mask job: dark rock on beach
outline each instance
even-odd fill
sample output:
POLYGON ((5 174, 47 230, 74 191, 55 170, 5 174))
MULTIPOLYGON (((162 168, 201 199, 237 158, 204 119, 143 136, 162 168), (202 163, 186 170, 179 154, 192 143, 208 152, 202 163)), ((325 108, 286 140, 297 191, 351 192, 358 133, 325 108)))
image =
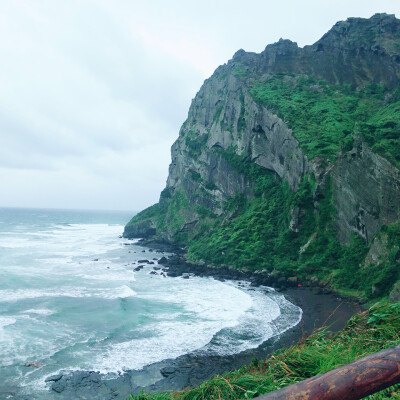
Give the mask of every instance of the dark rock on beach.
POLYGON ((166 257, 162 257, 162 258, 158 260, 158 264, 162 265, 166 265, 168 262, 168 261, 166 257))
POLYGON ((177 371, 178 370, 174 367, 172 366, 168 366, 163 368, 162 369, 161 367, 160 372, 163 377, 168 377, 176 373, 177 371))
POLYGON ((56 382, 60 380, 63 376, 63 374, 57 374, 59 375, 54 375, 49 377, 45 379, 45 382, 56 382))

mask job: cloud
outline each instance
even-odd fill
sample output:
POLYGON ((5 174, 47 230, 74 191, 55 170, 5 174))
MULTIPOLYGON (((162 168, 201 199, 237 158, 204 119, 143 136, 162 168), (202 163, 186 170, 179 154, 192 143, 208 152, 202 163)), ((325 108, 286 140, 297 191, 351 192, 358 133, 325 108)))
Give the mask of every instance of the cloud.
POLYGON ((395 1, 382 0, 379 10, 373 1, 336 2, 322 5, 317 1, 273 3, 259 0, 238 1, 230 0, 210 1, 178 0, 162 1, 114 0, 71 0, 65 1, 43 0, 5 0, 0 3, 0 188, 0 205, 15 206, 140 209, 156 201, 167 177, 171 143, 178 137, 179 128, 186 118, 190 102, 203 82, 220 64, 224 63, 240 48, 250 51, 262 51, 267 44, 284 37, 298 41, 302 45, 314 42, 339 19, 357 15, 367 17, 378 11, 399 12, 399 5, 395 1))

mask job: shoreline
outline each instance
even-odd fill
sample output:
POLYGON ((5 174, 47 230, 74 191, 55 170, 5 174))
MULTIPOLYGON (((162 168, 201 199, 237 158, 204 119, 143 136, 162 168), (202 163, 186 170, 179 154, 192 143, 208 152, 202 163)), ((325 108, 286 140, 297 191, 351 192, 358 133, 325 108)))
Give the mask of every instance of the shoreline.
POLYGON ((166 376, 160 381, 146 387, 146 391, 153 392, 159 392, 169 390, 180 390, 187 387, 194 387, 213 376, 237 369, 244 365, 249 364, 253 358, 263 359, 280 348, 289 347, 318 328, 332 324, 330 331, 338 331, 345 326, 349 318, 362 309, 359 305, 351 302, 338 300, 334 295, 318 294, 309 289, 288 289, 281 292, 285 298, 302 309, 302 318, 298 324, 279 335, 268 339, 256 348, 251 349, 235 354, 227 356, 215 356, 199 355, 197 351, 182 356, 175 359, 168 360, 143 368, 156 369, 165 364, 164 368, 167 372, 166 376))
MULTIPOLYGON (((148 365, 139 370, 128 370, 120 374, 102 374, 92 371, 76 371, 63 375, 52 376, 47 379, 50 385, 45 397, 28 395, 8 398, 17 400, 34 399, 65 400, 73 398, 79 399, 89 398, 95 400, 125 399, 130 394, 137 394, 142 391, 154 393, 171 390, 180 390, 187 387, 194 387, 213 376, 237 369, 251 362, 253 358, 263 359, 275 351, 283 347, 288 347, 321 326, 329 326, 330 331, 337 331, 343 328, 350 317, 361 310, 361 306, 350 299, 340 299, 336 294, 319 287, 297 287, 294 282, 285 283, 279 275, 272 278, 280 282, 277 289, 288 300, 302 309, 302 318, 298 324, 279 335, 268 339, 258 347, 228 356, 206 355, 199 350, 171 359, 165 360, 148 365)), ((198 276, 208 276, 218 280, 241 280, 250 282, 252 286, 264 286, 266 279, 271 279, 267 274, 233 270, 226 267, 216 268, 203 265, 188 263, 174 248, 163 246, 159 248, 155 243, 149 244, 137 243, 163 251, 175 252, 167 260, 164 256, 160 261, 161 271, 171 277, 183 277, 190 280, 190 274, 198 276)))

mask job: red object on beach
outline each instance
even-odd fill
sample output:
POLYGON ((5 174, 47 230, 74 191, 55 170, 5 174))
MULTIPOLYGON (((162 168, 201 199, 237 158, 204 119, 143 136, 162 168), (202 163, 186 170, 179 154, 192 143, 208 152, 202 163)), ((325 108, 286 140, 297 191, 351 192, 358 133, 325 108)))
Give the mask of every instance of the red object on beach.
POLYGON ((24 364, 25 367, 34 367, 38 368, 40 367, 40 363, 36 361, 30 361, 24 364))

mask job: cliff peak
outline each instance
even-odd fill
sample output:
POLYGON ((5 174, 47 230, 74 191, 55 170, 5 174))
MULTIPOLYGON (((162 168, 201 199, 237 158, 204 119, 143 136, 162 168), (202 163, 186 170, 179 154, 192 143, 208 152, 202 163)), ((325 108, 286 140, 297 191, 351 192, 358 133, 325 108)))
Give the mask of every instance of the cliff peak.
POLYGON ((349 18, 345 21, 341 21, 337 23, 319 40, 313 46, 319 48, 322 46, 326 46, 340 48, 343 50, 356 50, 361 48, 365 50, 376 49, 377 44, 386 49, 393 40, 400 39, 400 20, 393 15, 381 13, 373 15, 370 19, 362 18, 349 18))

